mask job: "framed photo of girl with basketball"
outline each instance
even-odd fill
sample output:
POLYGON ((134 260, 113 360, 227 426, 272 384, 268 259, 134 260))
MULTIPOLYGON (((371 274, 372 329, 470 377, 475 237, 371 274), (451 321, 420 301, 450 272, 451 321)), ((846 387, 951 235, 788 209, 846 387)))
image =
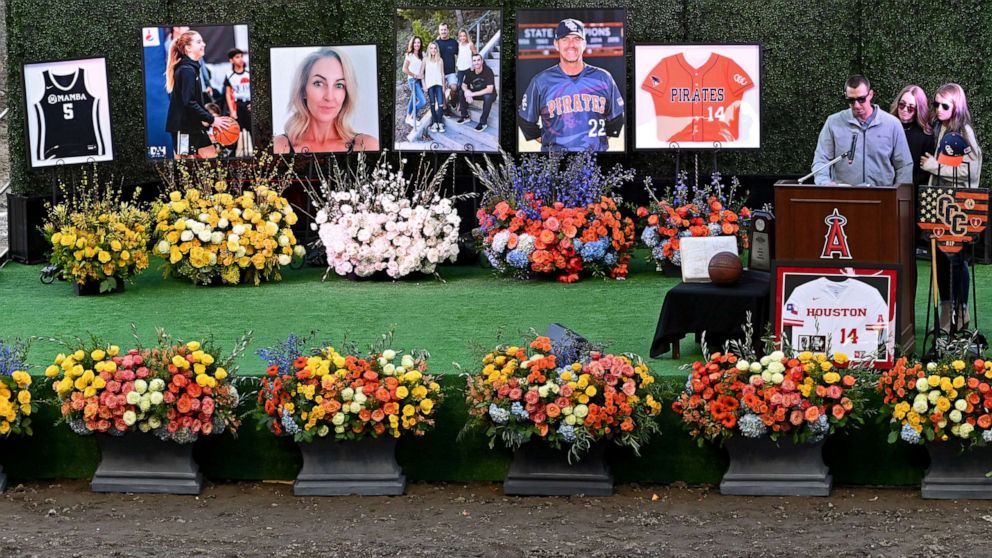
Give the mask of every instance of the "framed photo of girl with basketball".
POLYGON ((142 29, 146 138, 146 156, 147 160, 249 158, 253 155, 254 137, 251 115, 251 82, 249 64, 247 24, 192 26, 147 27, 142 29))

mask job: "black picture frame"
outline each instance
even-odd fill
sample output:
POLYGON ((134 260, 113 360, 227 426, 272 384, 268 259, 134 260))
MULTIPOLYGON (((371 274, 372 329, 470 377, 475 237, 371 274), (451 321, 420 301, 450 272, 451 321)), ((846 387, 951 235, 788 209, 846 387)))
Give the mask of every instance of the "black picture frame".
MULTIPOLYGON (((153 165, 177 160, 174 154, 172 158, 154 158, 149 156, 148 135, 148 91, 146 85, 146 68, 144 62, 144 45, 141 38, 144 29, 151 28, 169 28, 177 26, 173 24, 150 24, 137 27, 139 53, 141 53, 140 70, 142 90, 142 123, 144 131, 144 139, 142 147, 144 151, 144 159, 146 163, 153 165)), ((224 22, 220 23, 195 23, 186 25, 192 29, 211 27, 230 27, 235 28, 241 26, 246 27, 247 40, 249 47, 248 54, 252 53, 251 38, 251 25, 246 22, 224 22)), ((239 157, 218 157, 210 159, 186 159, 197 161, 207 160, 220 161, 246 161, 255 159, 254 152, 251 156, 239 157)), ((257 119, 252 117, 252 126, 250 132, 253 139, 257 138, 257 119)))
MULTIPOLYGON (((607 6, 590 8, 581 7, 553 8, 520 8, 515 10, 516 20, 515 27, 516 41, 513 45, 513 53, 515 60, 515 76, 521 76, 519 49, 519 44, 521 29, 522 14, 537 12, 558 12, 562 14, 561 19, 569 18, 571 13, 594 11, 619 11, 623 13, 618 20, 623 26, 623 53, 620 57, 622 61, 623 75, 621 80, 617 80, 611 71, 610 74, 623 94, 624 106, 624 130, 620 135, 623 139, 623 150, 612 150, 596 151, 597 155, 617 155, 624 156, 632 152, 630 142, 632 138, 630 128, 630 78, 627 71, 627 55, 631 52, 628 45, 629 15, 630 11, 624 6, 607 6)), ((518 83, 515 84, 513 111, 513 138, 514 150, 517 154, 532 153, 546 153, 542 150, 534 151, 525 151, 521 150, 520 132, 517 124, 517 113, 521 104, 522 97, 527 88, 520 88, 518 83)))
MULTIPOLYGON (((500 71, 496 81, 498 95, 493 108, 498 114, 496 135, 498 148, 494 151, 478 151, 474 149, 456 150, 444 147, 438 142, 433 142, 428 149, 421 150, 413 149, 404 149, 399 147, 399 135, 396 123, 396 112, 399 101, 394 92, 393 112, 390 117, 393 140, 392 149, 397 152, 406 154, 429 153, 444 155, 453 153, 465 155, 482 154, 497 154, 502 150, 503 118, 501 111, 501 100, 505 94, 505 84, 502 79, 504 68, 502 55, 498 63, 500 71)), ((504 22, 504 7, 481 6, 445 7, 440 8, 425 6, 403 5, 395 7, 393 18, 392 37, 396 39, 399 29, 399 11, 404 10, 424 10, 443 11, 466 10, 497 11, 500 31, 500 53, 506 52, 506 39, 503 35, 502 30, 504 22)), ((401 67, 400 58, 396 58, 391 70, 396 73, 401 67)), ((425 42, 424 49, 428 48, 425 42)), ((457 35, 457 29, 453 32, 457 35)))
MULTIPOLYGON (((107 62, 107 56, 102 54, 81 58, 36 60, 26 61, 21 64, 21 74, 25 113, 23 132, 28 168, 32 170, 90 164, 97 164, 113 162, 117 148, 114 142, 113 125, 114 109, 110 86, 112 74, 111 69, 107 62), (106 144, 110 147, 109 151, 110 155, 104 158, 97 159, 93 157, 71 157, 80 160, 68 161, 64 159, 57 159, 53 164, 47 165, 34 164, 35 158, 32 152, 33 147, 30 126, 31 120, 34 116, 31 109, 34 103, 27 88, 29 66, 36 66, 86 62, 99 61, 103 67, 107 106, 107 118, 106 144)), ((98 132, 103 140, 104 133, 98 132)))
MULTIPOLYGON (((378 66, 379 48, 376 43, 335 43, 318 45, 308 44, 282 44, 268 46, 267 53, 269 63, 270 93, 269 105, 271 122, 273 128, 269 146, 267 150, 277 156, 284 156, 289 154, 276 154, 273 149, 275 136, 274 123, 275 116, 274 111, 275 96, 273 93, 274 89, 272 77, 273 66, 272 61, 272 54, 274 50, 283 49, 308 48, 315 49, 345 47, 370 47, 374 50, 377 63, 376 74, 378 83, 378 66)), ((381 116, 379 108, 379 93, 376 88, 375 117, 379 147, 378 149, 368 149, 360 151, 368 154, 376 154, 383 151, 381 116)), ((318 152, 306 150, 294 152, 295 155, 320 157, 350 155, 359 152, 353 150, 318 152)))

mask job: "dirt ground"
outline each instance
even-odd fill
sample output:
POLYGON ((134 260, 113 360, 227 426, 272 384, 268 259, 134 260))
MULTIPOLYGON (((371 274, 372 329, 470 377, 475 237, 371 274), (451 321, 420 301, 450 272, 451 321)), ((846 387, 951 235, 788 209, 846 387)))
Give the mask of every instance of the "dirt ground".
POLYGON ((144 557, 153 556, 429 556, 433 557, 642 556, 884 556, 943 557, 992 555, 992 502, 921 500, 918 491, 899 489, 837 488, 830 498, 778 498, 724 497, 712 488, 622 485, 611 498, 523 498, 502 496, 500 484, 411 484, 403 497, 294 498, 288 484, 253 483, 209 485, 199 497, 91 493, 84 481, 12 486, 0 499, 0 556, 144 557))

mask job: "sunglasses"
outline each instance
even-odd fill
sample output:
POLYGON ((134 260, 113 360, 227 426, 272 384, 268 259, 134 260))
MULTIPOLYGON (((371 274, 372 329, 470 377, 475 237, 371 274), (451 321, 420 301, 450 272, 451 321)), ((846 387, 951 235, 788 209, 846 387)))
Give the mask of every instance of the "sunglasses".
POLYGON ((865 104, 867 100, 867 96, 853 97, 849 97, 845 95, 841 97, 850 105, 861 104, 865 104))
POLYGON ((951 104, 945 103, 941 103, 933 100, 932 105, 934 109, 938 108, 942 108, 944 110, 951 110, 952 106, 951 104))
POLYGON ((912 104, 910 104, 900 101, 897 106, 899 110, 904 110, 910 112, 915 112, 916 106, 912 104))

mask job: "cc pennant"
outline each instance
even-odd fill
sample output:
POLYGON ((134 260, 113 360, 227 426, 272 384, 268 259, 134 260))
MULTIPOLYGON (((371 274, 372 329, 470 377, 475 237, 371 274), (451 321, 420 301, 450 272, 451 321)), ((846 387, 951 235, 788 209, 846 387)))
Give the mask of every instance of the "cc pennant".
POLYGON ((936 239, 938 248, 945 253, 958 253, 966 243, 973 242, 988 224, 990 189, 979 188, 919 187, 919 203, 918 226, 929 234, 930 238, 936 239))

